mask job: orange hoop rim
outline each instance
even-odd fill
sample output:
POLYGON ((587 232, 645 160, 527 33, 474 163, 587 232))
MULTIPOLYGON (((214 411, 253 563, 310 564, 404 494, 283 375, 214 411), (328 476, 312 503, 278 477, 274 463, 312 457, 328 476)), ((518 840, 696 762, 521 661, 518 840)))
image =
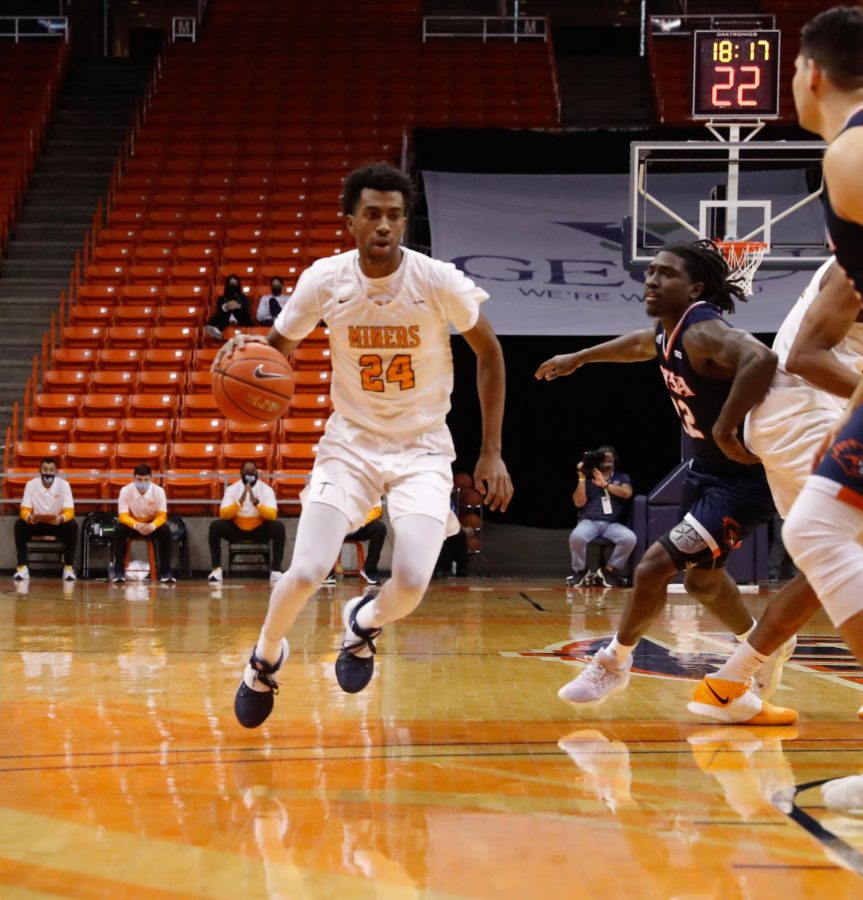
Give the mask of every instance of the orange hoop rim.
POLYGON ((757 253, 767 249, 767 243, 762 241, 726 240, 718 240, 713 241, 726 258, 733 253, 757 253))

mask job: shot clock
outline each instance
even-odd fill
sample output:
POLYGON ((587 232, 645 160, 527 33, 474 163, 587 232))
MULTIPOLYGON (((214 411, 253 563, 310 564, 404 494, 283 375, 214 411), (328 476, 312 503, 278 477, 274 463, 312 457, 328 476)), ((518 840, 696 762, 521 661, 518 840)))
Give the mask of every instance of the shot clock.
POLYGON ((694 31, 693 54, 693 118, 738 120, 776 118, 779 111, 779 70, 780 32, 776 30, 759 30, 746 32, 694 31))

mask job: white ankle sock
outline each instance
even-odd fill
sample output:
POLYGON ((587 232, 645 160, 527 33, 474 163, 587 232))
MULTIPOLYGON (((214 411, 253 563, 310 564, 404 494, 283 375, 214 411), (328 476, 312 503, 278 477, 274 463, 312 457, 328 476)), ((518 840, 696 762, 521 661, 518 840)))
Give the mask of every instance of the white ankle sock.
POLYGON ((282 638, 275 641, 268 640, 262 628, 255 650, 256 655, 260 659, 273 664, 278 662, 282 652, 282 638))
POLYGON ((748 641, 743 641, 722 667, 715 673, 715 677, 738 682, 745 682, 751 679, 757 670, 767 661, 768 657, 755 650, 748 641))
POLYGON ((757 624, 756 620, 753 619, 749 628, 745 631, 739 634, 735 634, 735 637, 738 642, 742 644, 745 641, 755 628, 757 624))
POLYGON ((620 643, 615 635, 611 642, 604 648, 604 653, 613 655, 617 665, 624 665, 633 653, 636 645, 624 645, 620 643))
POLYGON ((360 628, 372 630, 381 627, 377 614, 377 603, 375 599, 363 606, 357 614, 356 619, 357 624, 360 628))

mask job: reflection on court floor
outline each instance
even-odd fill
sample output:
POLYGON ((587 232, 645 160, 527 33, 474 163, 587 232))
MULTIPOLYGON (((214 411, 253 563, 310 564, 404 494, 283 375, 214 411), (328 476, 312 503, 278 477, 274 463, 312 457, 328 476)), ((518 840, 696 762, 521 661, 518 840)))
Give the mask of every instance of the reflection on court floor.
MULTIPOLYGON (((420 609, 406 621, 384 629, 375 679, 359 696, 342 694, 333 675, 342 603, 356 592, 350 582, 316 595, 298 620, 274 713, 259 731, 247 732, 233 721, 233 694, 266 606, 266 585, 180 583, 175 590, 135 583, 120 590, 95 581, 72 586, 34 579, 25 590, 0 591, 0 713, 0 894, 93 897, 426 897, 519 898, 561 890, 572 896, 647 897, 859 897, 863 891, 863 821, 825 809, 819 784, 863 770, 863 725, 856 719, 863 674, 820 615, 800 642, 775 700, 802 712, 795 728, 711 727, 688 714, 685 705, 697 679, 727 655, 734 640, 684 595, 672 595, 660 624, 638 650, 630 688, 598 707, 578 712, 555 695, 614 629, 625 596, 620 592, 575 592, 568 603, 564 587, 553 582, 469 581, 436 582, 420 609)), ((756 616, 769 596, 747 597, 756 616)))

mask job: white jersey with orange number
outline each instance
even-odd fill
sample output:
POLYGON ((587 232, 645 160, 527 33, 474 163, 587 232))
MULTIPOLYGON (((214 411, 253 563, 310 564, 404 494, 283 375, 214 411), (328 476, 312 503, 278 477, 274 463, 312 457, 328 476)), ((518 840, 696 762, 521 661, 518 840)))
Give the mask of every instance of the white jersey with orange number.
POLYGON ((329 328, 333 373, 331 391, 334 410, 351 422, 377 433, 403 434, 433 430, 444 425, 453 385, 453 368, 449 334, 449 323, 462 333, 476 326, 481 305, 489 295, 450 263, 435 260, 404 247, 400 267, 387 278, 369 279, 361 272, 357 250, 319 260, 302 274, 291 298, 273 325, 288 340, 302 340, 322 319, 329 328))

